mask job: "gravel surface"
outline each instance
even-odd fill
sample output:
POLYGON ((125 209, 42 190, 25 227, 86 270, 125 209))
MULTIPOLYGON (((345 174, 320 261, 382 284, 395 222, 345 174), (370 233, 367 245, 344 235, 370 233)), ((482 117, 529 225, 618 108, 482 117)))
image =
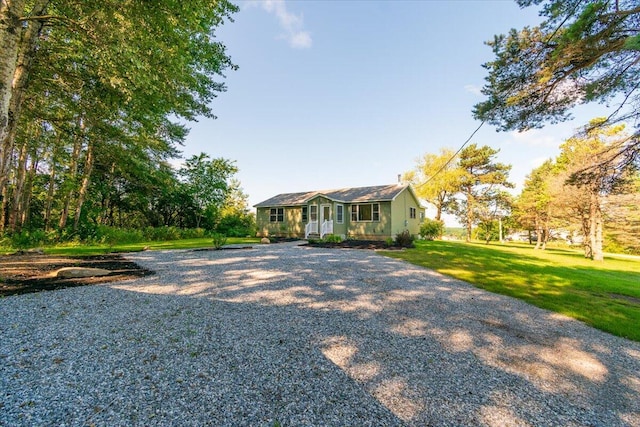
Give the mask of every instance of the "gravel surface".
POLYGON ((294 426, 476 425, 489 426, 640 426, 640 344, 599 332, 581 323, 510 298, 491 294, 425 269, 378 255, 371 251, 321 249, 279 243, 238 251, 177 251, 136 253, 126 256, 158 274, 129 281, 2 298, 0 302, 0 425, 121 426, 139 425, 294 426))

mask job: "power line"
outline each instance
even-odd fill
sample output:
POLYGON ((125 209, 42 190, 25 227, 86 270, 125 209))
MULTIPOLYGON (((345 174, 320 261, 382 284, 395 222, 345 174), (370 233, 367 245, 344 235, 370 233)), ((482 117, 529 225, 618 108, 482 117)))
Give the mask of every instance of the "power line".
POLYGON ((432 180, 450 164, 457 156, 462 150, 471 140, 484 124, 486 120, 483 120, 480 124, 460 147, 451 157, 447 162, 443 165, 432 175, 424 182, 417 186, 415 189, 421 188, 427 184, 432 180))
MULTIPOLYGON (((432 175, 424 182, 419 185, 414 188, 416 189, 420 188, 428 184, 432 180, 448 166, 456 157, 460 152, 470 141, 485 123, 484 119, 480 124, 472 133, 469 137, 461 146, 449 160, 432 175)), ((547 38, 545 44, 548 44, 551 40, 568 20, 568 19, 574 15, 577 9, 582 2, 582 0, 579 0, 574 6, 570 14, 567 15, 547 38)), ((542 50, 537 52, 536 59, 542 54, 542 50)))

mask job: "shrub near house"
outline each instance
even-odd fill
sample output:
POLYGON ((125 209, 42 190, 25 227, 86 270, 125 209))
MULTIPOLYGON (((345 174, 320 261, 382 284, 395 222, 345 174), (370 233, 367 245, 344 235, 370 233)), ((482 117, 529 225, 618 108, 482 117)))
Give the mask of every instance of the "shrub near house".
POLYGON ((424 210, 410 185, 392 185, 280 194, 255 205, 257 212, 256 218, 259 236, 282 236, 303 238, 314 237, 322 237, 333 234, 349 238, 382 240, 394 237, 405 230, 416 237, 419 233, 420 224, 424 217, 424 210))

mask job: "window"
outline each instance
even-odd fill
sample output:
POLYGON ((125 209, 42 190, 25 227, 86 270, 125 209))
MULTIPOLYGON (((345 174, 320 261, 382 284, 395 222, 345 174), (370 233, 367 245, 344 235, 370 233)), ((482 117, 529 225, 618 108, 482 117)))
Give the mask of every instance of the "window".
POLYGON ((307 206, 303 206, 302 209, 302 222, 308 222, 308 208, 307 206))
POLYGON ((284 222, 284 208, 271 208, 270 211, 270 222, 284 222))
POLYGON ((351 221, 380 221, 380 205, 377 203, 374 204, 360 204, 351 206, 351 221))
POLYGON ((372 205, 367 204, 365 205, 358 205, 358 221, 372 221, 372 205))
POLYGON ((310 208, 309 212, 310 216, 310 220, 315 223, 318 219, 318 206, 316 205, 310 205, 309 208, 310 208))
POLYGON ((409 210, 409 216, 411 219, 415 219, 416 217, 416 208, 412 207, 410 207, 409 210))
POLYGON ((337 204, 336 207, 336 221, 339 225, 340 224, 344 223, 344 206, 340 204, 337 204))

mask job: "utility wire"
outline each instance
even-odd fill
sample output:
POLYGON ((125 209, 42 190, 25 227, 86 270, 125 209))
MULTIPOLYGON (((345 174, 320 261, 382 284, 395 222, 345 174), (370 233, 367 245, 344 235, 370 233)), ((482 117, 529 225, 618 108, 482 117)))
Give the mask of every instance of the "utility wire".
POLYGON ((414 188, 416 189, 420 188, 428 184, 432 180, 450 164, 457 156, 462 150, 471 140, 484 124, 486 120, 483 120, 480 124, 472 133, 468 138, 444 165, 443 165, 433 174, 424 182, 414 188))
MULTIPOLYGON (((483 120, 480 124, 472 133, 469 137, 461 146, 451 158, 433 174, 424 182, 416 186, 415 189, 421 188, 427 184, 432 180, 448 166, 471 140, 480 129, 484 125, 486 120, 483 120)), ((575 13, 578 7, 582 2, 582 0, 579 0, 574 6, 571 13, 567 15, 547 38, 545 43, 549 43, 551 39, 555 36, 562 27, 575 13)), ((539 51, 536 56, 536 60, 542 53, 542 51, 539 51)))
MULTIPOLYGON (((480 124, 472 133, 469 137, 461 146, 451 158, 433 174, 424 182, 416 186, 415 189, 421 188, 427 184, 432 180, 448 166, 471 140, 480 129, 484 125, 486 120, 483 120, 480 124)), ((548 44, 551 40, 558 32, 562 27, 575 13, 583 0, 579 0, 574 6, 572 10, 559 24, 550 35, 546 38, 545 44, 548 44)), ((542 50, 537 52, 536 59, 542 54, 542 50)))

